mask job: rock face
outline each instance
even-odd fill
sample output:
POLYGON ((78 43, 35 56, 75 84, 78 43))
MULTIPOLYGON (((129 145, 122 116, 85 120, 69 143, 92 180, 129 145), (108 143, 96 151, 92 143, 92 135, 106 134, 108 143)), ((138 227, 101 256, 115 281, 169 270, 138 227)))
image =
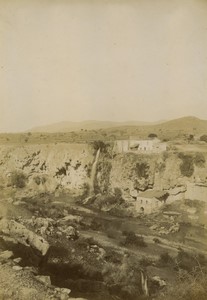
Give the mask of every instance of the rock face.
POLYGON ((90 182, 89 173, 90 166, 93 161, 93 152, 87 144, 60 144, 49 144, 18 146, 1 146, 0 151, 0 176, 1 184, 8 185, 12 184, 11 180, 13 172, 22 172, 25 176, 26 184, 24 188, 19 189, 20 197, 25 195, 26 196, 48 192, 54 192, 58 189, 72 190, 78 194, 83 194, 84 184, 90 182))
POLYGON ((26 246, 30 246, 34 248, 40 252, 43 256, 46 255, 47 252, 49 248, 49 243, 42 237, 29 230, 23 225, 13 220, 9 220, 4 218, 0 222, 0 231, 4 234, 10 237, 26 246))
MULTIPOLYGON (((17 146, 9 146, 3 145, 0 149, 0 178, 2 186, 15 186, 23 184, 23 188, 16 188, 16 198, 28 197, 43 193, 54 193, 58 195, 59 191, 67 191, 77 196, 90 192, 91 180, 93 180, 97 192, 106 193, 117 188, 121 189, 123 197, 127 200, 136 198, 136 192, 144 191, 148 189, 161 190, 169 191, 169 201, 181 200, 185 198, 194 199, 194 194, 199 195, 203 199, 206 197, 202 196, 206 191, 207 180, 206 179, 207 154, 203 152, 205 163, 201 166, 197 165, 193 162, 193 174, 188 177, 182 175, 180 168, 182 160, 177 153, 169 152, 151 155, 128 153, 112 155, 106 155, 100 152, 97 155, 99 159, 95 160, 93 148, 86 144, 63 144, 48 144, 17 146), (24 174, 25 186, 21 181, 16 183, 12 180, 14 171, 24 174)), ((192 161, 193 159, 196 154, 192 154, 192 161)))
POLYGON ((5 251, 4 250, 1 254, 0 252, 0 261, 9 259, 10 258, 13 256, 13 252, 8 250, 5 251))
MULTIPOLYGON (((199 167, 194 164, 194 170, 191 176, 187 177, 182 175, 180 168, 182 161, 177 153, 173 153, 167 152, 166 154, 154 155, 145 155, 129 153, 123 154, 118 154, 112 161, 112 168, 110 174, 110 188, 120 188, 125 199, 132 198, 136 199, 137 191, 139 192, 150 189, 163 191, 168 191, 169 195, 168 202, 177 200, 188 199, 192 199, 196 200, 196 197, 199 197, 199 200, 207 199, 207 185, 206 172, 205 172, 207 165, 207 154, 203 152, 206 162, 202 167, 199 167)), ((196 154, 192 154, 192 161, 196 154)))

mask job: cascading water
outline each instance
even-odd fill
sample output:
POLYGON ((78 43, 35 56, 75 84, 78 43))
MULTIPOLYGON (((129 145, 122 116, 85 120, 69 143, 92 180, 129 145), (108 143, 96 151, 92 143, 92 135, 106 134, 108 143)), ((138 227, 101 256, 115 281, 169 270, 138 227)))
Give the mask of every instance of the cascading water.
POLYGON ((141 282, 142 290, 145 296, 149 296, 148 284, 147 275, 143 273, 145 272, 141 271, 140 270, 141 274, 141 282))

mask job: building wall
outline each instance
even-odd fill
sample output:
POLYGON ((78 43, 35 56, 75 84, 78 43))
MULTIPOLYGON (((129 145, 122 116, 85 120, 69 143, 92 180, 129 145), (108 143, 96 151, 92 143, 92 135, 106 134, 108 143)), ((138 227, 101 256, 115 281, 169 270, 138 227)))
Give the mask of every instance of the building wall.
POLYGON ((116 144, 115 147, 116 151, 120 153, 127 152, 129 149, 129 140, 118 140, 117 142, 116 140, 116 144))
POLYGON ((207 186, 195 184, 196 183, 189 183, 188 182, 187 187, 185 194, 185 199, 194 200, 198 200, 202 201, 207 202, 207 186))
POLYGON ((135 204, 135 208, 138 213, 144 212, 142 213, 147 214, 149 214, 153 212, 156 212, 163 204, 164 203, 155 198, 146 198, 138 196, 135 204))
POLYGON ((116 141, 115 150, 120 153, 131 151, 136 152, 144 152, 142 153, 149 152, 161 152, 166 150, 167 148, 166 143, 160 143, 160 141, 155 139, 156 140, 135 140, 129 139, 131 140, 120 140, 116 141), (138 149, 133 149, 133 147, 137 145, 138 143, 139 145, 138 149))

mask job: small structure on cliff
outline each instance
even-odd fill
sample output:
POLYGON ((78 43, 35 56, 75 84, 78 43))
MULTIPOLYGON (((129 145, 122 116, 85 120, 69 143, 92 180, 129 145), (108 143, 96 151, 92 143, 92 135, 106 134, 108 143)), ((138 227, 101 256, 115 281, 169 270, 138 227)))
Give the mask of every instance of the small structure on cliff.
POLYGON ((117 140, 115 143, 115 151, 119 152, 120 153, 128 152, 141 153, 159 153, 167 150, 167 144, 162 142, 158 139, 157 138, 142 140, 136 139, 135 137, 131 137, 127 140, 117 140))
POLYGON ((136 211, 140 213, 149 214, 155 212, 165 203, 168 196, 169 195, 168 192, 164 191, 150 190, 148 190, 144 192, 138 194, 136 201, 135 206, 136 211))

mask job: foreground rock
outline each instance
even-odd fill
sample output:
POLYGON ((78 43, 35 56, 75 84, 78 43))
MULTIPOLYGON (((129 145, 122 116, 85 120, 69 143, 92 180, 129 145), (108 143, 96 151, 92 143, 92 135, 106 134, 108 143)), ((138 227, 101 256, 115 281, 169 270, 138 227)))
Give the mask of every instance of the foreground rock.
POLYGON ((9 262, 1 265, 0 272, 0 299, 9 300, 70 300, 72 299, 77 300, 87 300, 82 298, 70 298, 69 294, 72 292, 68 289, 62 288, 56 288, 50 284, 50 278, 47 276, 34 276, 32 272, 28 269, 17 266, 12 266, 9 262))
POLYGON ((0 231, 4 234, 10 237, 11 237, 18 242, 26 246, 30 246, 34 248, 40 252, 43 256, 46 255, 47 252, 49 248, 49 244, 44 238, 29 230, 23 225, 13 220, 9 220, 5 218, 3 218, 0 222, 0 231))

